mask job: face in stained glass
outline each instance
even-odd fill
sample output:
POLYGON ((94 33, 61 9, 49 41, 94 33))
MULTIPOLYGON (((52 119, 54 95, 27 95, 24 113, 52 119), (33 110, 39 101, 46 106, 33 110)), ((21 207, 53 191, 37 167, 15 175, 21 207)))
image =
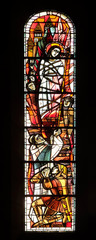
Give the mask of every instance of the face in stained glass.
POLYGON ((48 232, 57 231, 59 232, 74 231, 76 222, 75 220, 76 202, 76 75, 75 42, 76 34, 74 25, 70 18, 60 13, 47 11, 49 12, 43 12, 33 15, 24 26, 24 143, 25 189, 25 231, 43 231, 48 232))

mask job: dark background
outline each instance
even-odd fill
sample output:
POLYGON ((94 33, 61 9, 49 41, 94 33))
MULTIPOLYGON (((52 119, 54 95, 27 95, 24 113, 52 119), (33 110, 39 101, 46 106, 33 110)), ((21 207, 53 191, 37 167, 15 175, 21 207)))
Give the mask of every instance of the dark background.
POLYGON ((2 152, 1 163, 3 163, 1 167, 1 186, 2 190, 1 195, 1 211, 2 215, 1 222, 2 236, 8 235, 10 240, 22 240, 26 239, 28 240, 37 238, 41 239, 76 239, 88 236, 95 237, 96 211, 96 173, 95 154, 96 142, 95 137, 96 133, 95 126, 95 113, 96 107, 95 98, 96 92, 95 83, 96 79, 95 68, 96 63, 95 52, 96 44, 95 37, 96 39, 95 12, 95 2, 93 3, 89 1, 87 3, 71 1, 72 2, 58 1, 39 2, 35 1, 18 3, 12 2, 1 9, 3 12, 3 18, 1 22, 1 38, 2 42, 1 47, 2 52, 1 63, 1 70, 2 74, 1 81, 1 120, 3 120, 1 124, 1 148, 2 152), (32 233, 24 232, 24 182, 23 180, 24 174, 23 155, 24 157, 23 148, 24 144, 23 127, 23 72, 23 31, 24 25, 28 19, 32 14, 45 10, 52 10, 59 11, 69 16, 73 21, 76 27, 77 41, 77 186, 76 190, 77 194, 76 221, 76 231, 73 233, 32 233))

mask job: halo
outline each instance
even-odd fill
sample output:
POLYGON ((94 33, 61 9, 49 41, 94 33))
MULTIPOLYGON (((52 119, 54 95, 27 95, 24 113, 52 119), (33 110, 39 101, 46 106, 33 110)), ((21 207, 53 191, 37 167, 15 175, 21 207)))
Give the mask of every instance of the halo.
POLYGON ((47 44, 45 51, 47 54, 48 52, 49 51, 51 47, 59 47, 61 49, 61 53, 64 53, 64 48, 62 44, 60 43, 53 43, 55 42, 47 44))

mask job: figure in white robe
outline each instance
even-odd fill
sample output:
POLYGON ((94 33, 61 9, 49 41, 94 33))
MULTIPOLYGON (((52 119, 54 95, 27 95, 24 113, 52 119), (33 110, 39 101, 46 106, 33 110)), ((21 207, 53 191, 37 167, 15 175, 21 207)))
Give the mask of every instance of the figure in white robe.
POLYGON ((41 81, 39 91, 38 102, 39 100, 39 109, 41 117, 41 119, 51 117, 58 117, 59 111, 59 106, 60 102, 61 94, 60 92, 63 80, 64 70, 65 59, 58 59, 57 56, 59 55, 60 49, 60 48, 55 47, 51 52, 50 59, 47 60, 49 61, 41 60, 40 67, 40 73, 39 71, 41 81), (56 57, 56 59, 52 58, 55 57, 56 57))

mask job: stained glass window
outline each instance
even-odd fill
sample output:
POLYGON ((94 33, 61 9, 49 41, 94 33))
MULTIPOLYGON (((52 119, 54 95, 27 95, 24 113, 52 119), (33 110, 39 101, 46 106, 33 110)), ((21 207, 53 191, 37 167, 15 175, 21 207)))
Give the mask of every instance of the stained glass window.
POLYGON ((57 231, 59 232, 74 231, 76 223, 76 141, 76 34, 75 27, 71 19, 66 15, 56 12, 46 11, 48 12, 41 12, 30 17, 24 27, 24 166, 25 198, 25 231, 31 231, 48 232, 57 231))

